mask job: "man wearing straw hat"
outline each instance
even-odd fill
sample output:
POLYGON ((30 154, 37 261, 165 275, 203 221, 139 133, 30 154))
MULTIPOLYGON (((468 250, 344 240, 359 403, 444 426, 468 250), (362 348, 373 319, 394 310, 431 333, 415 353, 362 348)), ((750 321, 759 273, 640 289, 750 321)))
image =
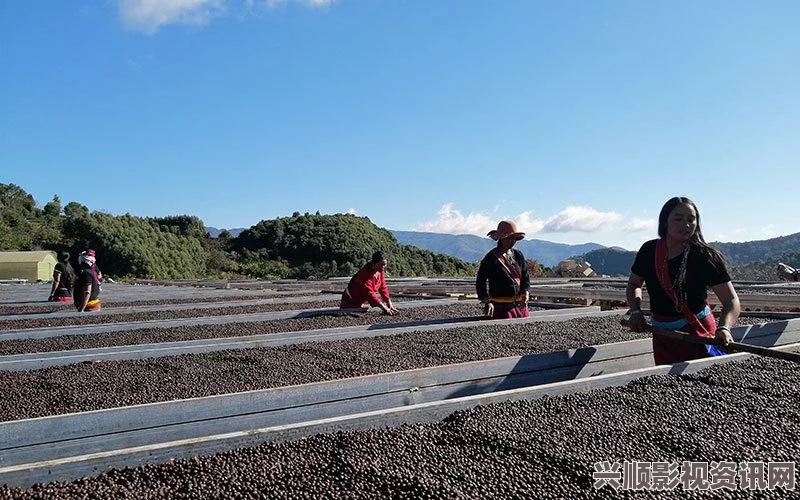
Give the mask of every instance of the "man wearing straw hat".
POLYGON ((514 244, 525 237, 525 233, 518 231, 514 221, 504 220, 499 223, 497 229, 489 232, 488 236, 497 242, 497 246, 486 254, 480 264, 476 281, 477 296, 483 305, 485 315, 494 319, 529 317, 528 304, 530 281, 529 274, 525 259, 522 252, 513 248, 514 244))

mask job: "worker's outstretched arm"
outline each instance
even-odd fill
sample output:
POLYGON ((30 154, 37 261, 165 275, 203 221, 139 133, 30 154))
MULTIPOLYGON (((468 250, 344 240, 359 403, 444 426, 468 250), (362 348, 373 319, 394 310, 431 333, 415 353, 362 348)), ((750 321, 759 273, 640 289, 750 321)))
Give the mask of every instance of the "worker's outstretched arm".
POLYGON ((52 301, 55 293, 60 283, 61 272, 56 270, 53 274, 53 281, 51 291, 48 300, 52 301))
POLYGON ((626 298, 629 308, 628 312, 629 318, 628 324, 630 329, 637 332, 647 331, 648 326, 643 314, 641 306, 642 302, 642 288, 645 280, 641 277, 631 272, 626 289, 626 298))
POLYGON ((730 332, 731 328, 737 323, 741 310, 740 301, 732 283, 729 281, 724 283, 713 286, 712 289, 717 296, 722 306, 717 328, 717 338, 727 343, 733 341, 730 332))

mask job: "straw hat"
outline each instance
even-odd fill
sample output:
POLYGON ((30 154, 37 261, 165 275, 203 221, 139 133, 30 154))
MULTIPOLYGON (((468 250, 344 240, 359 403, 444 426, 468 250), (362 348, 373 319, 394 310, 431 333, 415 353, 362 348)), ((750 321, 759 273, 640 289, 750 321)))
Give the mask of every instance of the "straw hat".
POLYGON ((504 220, 499 223, 497 229, 490 231, 487 235, 494 240, 498 240, 510 237, 516 240, 520 240, 525 237, 525 233, 518 231, 515 222, 510 220, 504 220))

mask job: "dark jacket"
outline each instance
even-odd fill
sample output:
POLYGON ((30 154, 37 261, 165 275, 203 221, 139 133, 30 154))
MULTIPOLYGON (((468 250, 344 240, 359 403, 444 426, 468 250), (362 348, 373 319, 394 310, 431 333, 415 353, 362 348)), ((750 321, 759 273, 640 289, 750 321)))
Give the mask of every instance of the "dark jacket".
POLYGON ((486 254, 480 264, 476 280, 476 289, 479 300, 483 301, 491 297, 511 297, 529 290, 530 286, 530 279, 526 261, 521 251, 513 249, 513 264, 520 276, 520 284, 518 288, 507 270, 499 261, 499 255, 496 248, 486 254))

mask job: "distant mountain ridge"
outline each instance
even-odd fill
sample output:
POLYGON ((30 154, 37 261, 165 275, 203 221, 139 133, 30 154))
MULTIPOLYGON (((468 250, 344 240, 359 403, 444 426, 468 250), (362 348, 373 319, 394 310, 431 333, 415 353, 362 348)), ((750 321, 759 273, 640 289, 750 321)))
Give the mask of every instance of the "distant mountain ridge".
MULTIPOLYGON (((218 237, 221 232, 226 229, 223 228, 218 228, 206 226, 206 230, 210 237, 214 238, 218 237)), ((241 232, 248 228, 234 228, 232 229, 227 229, 230 234, 232 238, 238 237, 241 232)))
POLYGON ((800 232, 788 235, 763 240, 759 240, 744 242, 730 243, 712 242, 711 245, 721 250, 731 266, 735 266, 759 262, 778 261, 775 259, 785 259, 789 256, 800 252, 800 232))
MULTIPOLYGON (((389 230, 401 244, 410 245, 437 253, 442 253, 456 257, 469 262, 478 262, 491 248, 495 247, 495 242, 489 238, 472 235, 458 235, 410 231, 403 231, 389 230)), ((552 267, 562 260, 577 255, 581 255, 605 246, 595 243, 588 243, 576 245, 571 245, 533 239, 519 241, 515 247, 521 251, 527 259, 535 259, 545 266, 552 267)))
MULTIPOLYGON (((766 280, 775 279, 774 269, 778 262, 783 262, 793 266, 800 265, 800 232, 788 235, 764 240, 732 243, 711 242, 710 245, 720 250, 725 257, 734 278, 739 279, 751 279, 766 280)), ((611 248, 604 248, 591 251, 579 257, 589 262, 597 273, 611 275, 628 275, 637 252, 611 248)))
MULTIPOLYGON (((732 243, 716 242, 709 243, 723 252, 735 277, 742 278, 762 276, 766 279, 774 277, 771 269, 780 261, 795 266, 800 266, 800 232, 771 239, 732 243)), ((636 253, 617 247, 608 247, 595 243, 571 245, 533 239, 520 241, 516 245, 528 259, 535 259, 545 266, 551 267, 568 258, 578 258, 589 262, 597 273, 613 276, 628 276, 636 253)), ((413 246, 436 253, 440 253, 457 257, 468 262, 477 262, 496 244, 489 238, 472 235, 458 235, 412 231, 389 230, 400 244, 413 246)), ((222 230, 214 227, 205 227, 211 237, 217 237, 222 230)), ((232 237, 236 237, 247 228, 234 228, 228 230, 232 237)))

